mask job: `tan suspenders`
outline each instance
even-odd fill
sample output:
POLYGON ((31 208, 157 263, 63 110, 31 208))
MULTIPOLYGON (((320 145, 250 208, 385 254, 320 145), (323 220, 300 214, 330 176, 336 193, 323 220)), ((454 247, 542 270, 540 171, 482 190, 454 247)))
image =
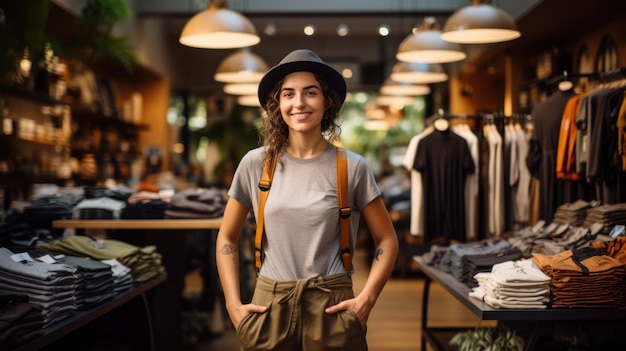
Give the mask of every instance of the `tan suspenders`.
MULTIPOLYGON (((352 267, 352 254, 350 246, 350 224, 349 219, 351 210, 347 202, 348 194, 347 154, 345 149, 336 147, 337 161, 337 182, 338 202, 340 223, 341 239, 340 243, 341 247, 341 255, 344 267, 347 271, 351 271, 352 267)), ((276 159, 268 167, 264 167, 262 177, 259 183, 259 188, 261 191, 259 198, 258 214, 255 241, 255 260, 257 269, 260 269, 263 258, 263 241, 265 233, 264 228, 264 208, 271 185, 276 163, 276 159)))

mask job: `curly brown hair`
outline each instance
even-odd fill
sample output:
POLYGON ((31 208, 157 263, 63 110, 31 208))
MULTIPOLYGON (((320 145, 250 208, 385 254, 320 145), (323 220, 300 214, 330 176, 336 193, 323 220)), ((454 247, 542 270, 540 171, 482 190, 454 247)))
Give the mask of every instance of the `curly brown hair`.
MULTIPOLYGON (((284 151, 288 141, 289 131, 288 127, 282 117, 279 104, 280 92, 284 79, 279 80, 271 91, 261 116, 262 124, 260 128, 260 134, 265 147, 263 159, 264 164, 277 160, 284 151)), ((325 139, 332 142, 339 139, 341 132, 341 128, 339 118, 339 113, 343 104, 337 91, 333 88, 329 86, 323 76, 315 74, 316 80, 320 83, 325 100, 325 109, 324 116, 321 123, 321 130, 325 139)))

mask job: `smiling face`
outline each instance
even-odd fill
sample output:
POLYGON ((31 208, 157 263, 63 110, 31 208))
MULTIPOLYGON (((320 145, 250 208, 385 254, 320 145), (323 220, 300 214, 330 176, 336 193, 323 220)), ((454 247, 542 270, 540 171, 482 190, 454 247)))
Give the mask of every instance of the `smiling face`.
POLYGON ((321 123, 324 116, 325 106, 325 98, 320 84, 313 73, 304 71, 300 71, 286 75, 280 90, 279 97, 279 102, 281 114, 283 119, 288 126, 291 134, 292 132, 308 134, 312 132, 321 133, 321 123))

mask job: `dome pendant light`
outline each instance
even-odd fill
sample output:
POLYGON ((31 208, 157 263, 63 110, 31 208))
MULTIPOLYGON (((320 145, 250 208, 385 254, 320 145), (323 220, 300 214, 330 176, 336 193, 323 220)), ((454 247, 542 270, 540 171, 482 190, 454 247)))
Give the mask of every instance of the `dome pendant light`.
POLYGON ((259 43, 260 39, 253 24, 244 16, 237 12, 227 9, 227 0, 210 0, 207 10, 201 12, 193 16, 186 24, 183 29, 179 40, 181 44, 193 47, 209 49, 225 49, 247 47, 255 45, 259 43))
POLYGON ((398 82, 417 84, 427 84, 443 82, 448 80, 448 76, 441 64, 416 63, 404 62, 398 62, 392 67, 392 71, 390 75, 391 80, 398 82))
POLYGON ((450 16, 444 25, 441 36, 443 40, 455 43, 466 44, 484 44, 495 43, 513 40, 521 36, 513 18, 501 9, 490 5, 490 0, 471 0, 470 5, 456 11, 450 16))
POLYGON ((223 86, 223 91, 228 94, 235 95, 253 95, 258 92, 258 88, 259 84, 257 83, 230 83, 223 86))
POLYGON ((428 85, 420 84, 419 85, 405 82, 401 82, 395 81, 389 78, 382 85, 380 90, 380 94, 384 96, 417 96, 426 95, 430 94, 431 90, 428 85))
POLYGON ((435 18, 433 17, 426 17, 423 21, 421 30, 405 38, 399 46, 395 57, 400 61, 409 62, 440 63, 449 63, 464 60, 467 56, 459 44, 441 40, 441 32, 435 18))
POLYGON ((243 48, 229 55, 221 61, 217 68, 214 78, 216 81, 226 83, 258 83, 269 68, 266 62, 259 56, 251 52, 251 48, 243 48))

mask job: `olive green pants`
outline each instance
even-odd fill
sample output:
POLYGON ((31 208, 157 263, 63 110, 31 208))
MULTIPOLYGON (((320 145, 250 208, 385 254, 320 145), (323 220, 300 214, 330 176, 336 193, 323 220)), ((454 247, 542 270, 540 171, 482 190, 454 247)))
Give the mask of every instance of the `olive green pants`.
POLYGON ((252 301, 253 304, 268 306, 267 312, 250 314, 243 319, 236 330, 243 350, 304 351, 323 351, 338 350, 367 351, 365 333, 356 314, 352 311, 342 311, 335 314, 324 313, 325 308, 354 297, 351 278, 348 273, 295 281, 275 281, 262 276, 258 277, 252 301))

